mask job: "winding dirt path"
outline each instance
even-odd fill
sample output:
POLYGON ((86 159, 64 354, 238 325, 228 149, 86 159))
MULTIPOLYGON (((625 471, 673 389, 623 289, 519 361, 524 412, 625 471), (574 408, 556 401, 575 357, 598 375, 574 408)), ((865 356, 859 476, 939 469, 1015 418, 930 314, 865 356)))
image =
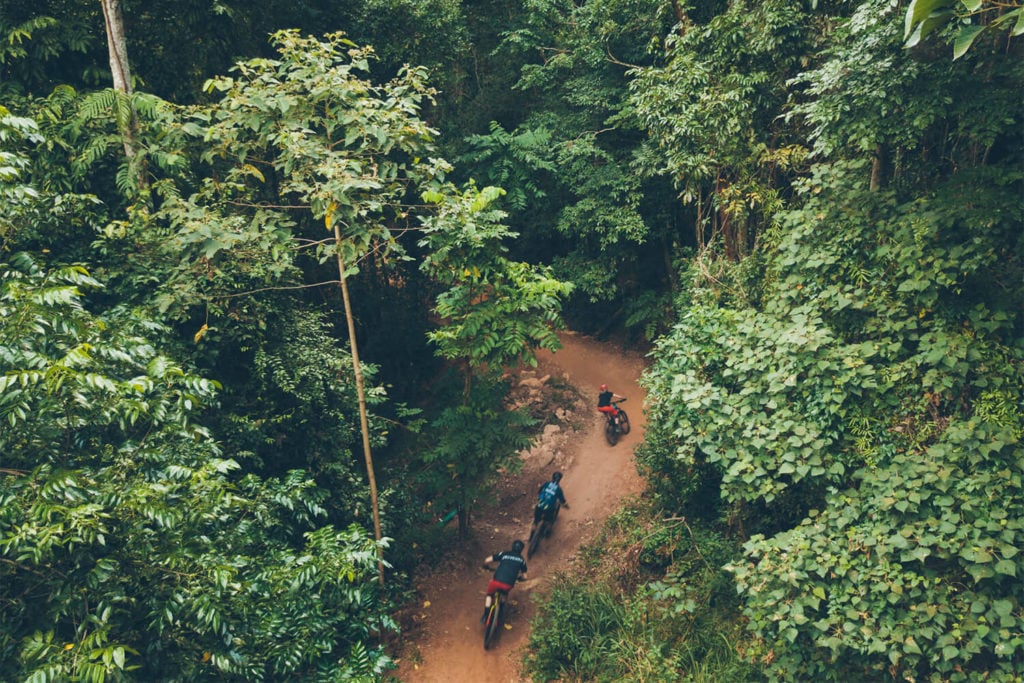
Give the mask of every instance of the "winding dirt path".
POLYGON ((416 626, 403 632, 397 679, 406 683, 459 683, 485 680, 500 683, 518 683, 526 680, 521 673, 522 649, 528 639, 529 623, 536 609, 530 596, 543 589, 552 576, 568 565, 577 549, 592 538, 623 497, 641 492, 643 486, 632 457, 634 447, 642 441, 644 432, 643 393, 637 383, 644 363, 640 356, 625 356, 611 345, 566 332, 561 337, 563 348, 555 353, 541 352, 539 373, 565 378, 595 403, 601 382, 630 400, 623 406, 629 414, 633 431, 612 448, 605 442, 597 409, 573 442, 564 447, 553 463, 530 463, 518 474, 503 482, 500 509, 479 512, 473 521, 473 539, 460 547, 442 568, 419 580, 420 608, 415 616, 416 626), (564 472, 563 488, 571 508, 562 510, 551 538, 545 540, 529 562, 529 580, 519 583, 511 595, 513 606, 506 629, 488 651, 483 650, 479 618, 490 573, 479 567, 486 555, 507 549, 513 539, 528 537, 536 490, 556 467, 564 472))

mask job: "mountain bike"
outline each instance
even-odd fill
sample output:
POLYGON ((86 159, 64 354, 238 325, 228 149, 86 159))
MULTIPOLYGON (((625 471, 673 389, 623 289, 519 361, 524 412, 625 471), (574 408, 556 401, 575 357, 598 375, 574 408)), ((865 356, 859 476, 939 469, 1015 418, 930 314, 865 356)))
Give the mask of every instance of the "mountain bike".
POLYGON ((555 520, 556 520, 561 507, 561 503, 556 503, 555 511, 550 522, 546 516, 542 516, 541 521, 537 524, 533 525, 527 544, 527 559, 529 559, 539 546, 541 539, 550 535, 555 520))
POLYGON ((627 413, 618 406, 627 399, 624 398, 617 402, 612 402, 611 405, 617 409, 617 415, 612 415, 607 413, 603 413, 606 418, 605 433, 606 439, 611 446, 616 445, 621 435, 627 435, 630 431, 630 423, 627 413))
POLYGON ((507 593, 498 589, 492 596, 492 602, 487 614, 484 624, 484 639, 483 644, 485 651, 489 648, 497 634, 500 627, 503 603, 507 597, 507 593))

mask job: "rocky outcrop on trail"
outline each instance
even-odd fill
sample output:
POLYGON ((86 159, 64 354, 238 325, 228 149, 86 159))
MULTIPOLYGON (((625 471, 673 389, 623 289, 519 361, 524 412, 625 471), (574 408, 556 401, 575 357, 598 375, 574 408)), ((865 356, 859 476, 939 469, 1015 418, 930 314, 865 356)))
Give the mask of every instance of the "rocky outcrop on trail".
POLYGON ((510 409, 524 409, 536 420, 540 430, 535 436, 533 446, 518 453, 524 468, 533 469, 554 467, 563 469, 572 466, 574 449, 570 446, 578 441, 581 432, 593 417, 593 412, 589 404, 574 386, 569 383, 567 376, 559 377, 548 374, 541 374, 534 370, 525 370, 509 378, 512 385, 507 404, 510 409))

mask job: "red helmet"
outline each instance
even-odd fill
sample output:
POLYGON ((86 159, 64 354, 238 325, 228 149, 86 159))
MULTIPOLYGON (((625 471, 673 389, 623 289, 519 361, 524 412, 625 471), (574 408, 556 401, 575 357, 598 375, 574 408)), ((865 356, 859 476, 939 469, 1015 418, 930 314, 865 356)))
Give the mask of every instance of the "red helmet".
POLYGON ((600 387, 600 391, 607 391, 607 384, 601 384, 600 387))

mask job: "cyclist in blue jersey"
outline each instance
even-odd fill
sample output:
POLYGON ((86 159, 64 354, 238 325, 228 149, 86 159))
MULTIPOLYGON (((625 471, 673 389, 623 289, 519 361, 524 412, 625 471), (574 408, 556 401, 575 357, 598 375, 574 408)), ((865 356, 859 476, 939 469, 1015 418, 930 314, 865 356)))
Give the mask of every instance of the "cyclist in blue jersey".
POLYGON ((552 474, 551 480, 541 485, 538 490, 538 501, 534 511, 534 527, 543 519, 546 519, 549 523, 553 523, 559 507, 569 507, 560 484, 563 474, 557 471, 552 474))

